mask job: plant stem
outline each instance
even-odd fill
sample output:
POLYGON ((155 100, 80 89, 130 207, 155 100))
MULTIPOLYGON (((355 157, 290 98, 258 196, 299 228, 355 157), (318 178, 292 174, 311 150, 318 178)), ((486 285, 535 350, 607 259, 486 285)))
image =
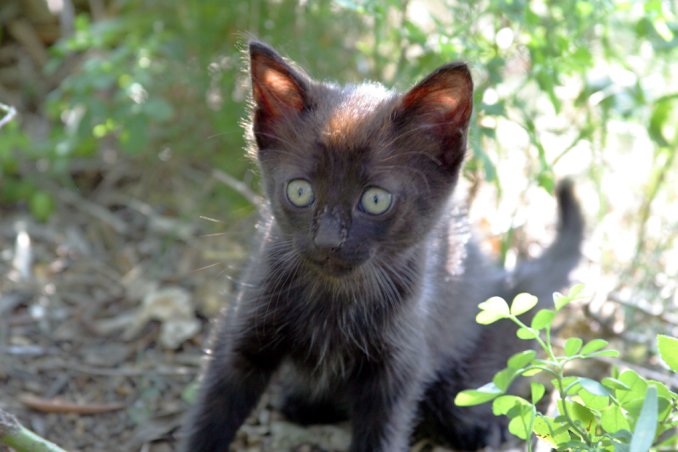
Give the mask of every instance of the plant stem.
POLYGON ((591 441, 587 432, 580 430, 572 418, 567 407, 566 399, 567 395, 563 387, 563 383, 562 381, 564 377, 563 372, 563 367, 559 363, 558 368, 558 374, 556 378, 558 392, 561 399, 562 403, 563 414, 567 420, 568 423, 572 428, 590 447, 591 441))
POLYGON ((556 370, 552 369, 550 371, 555 377, 559 394, 562 401, 563 413, 568 423, 572 428, 590 447, 591 441, 587 432, 581 430, 573 420, 567 407, 566 398, 567 395, 563 387, 562 382, 564 376, 563 372, 564 368, 564 363, 556 357, 550 345, 550 332, 547 328, 547 340, 545 341, 530 327, 525 324, 515 316, 512 315, 508 317, 519 326, 528 330, 536 334, 534 339, 536 340, 542 349, 546 352, 553 363, 553 365, 556 370))
POLYGON ((3 444, 19 452, 67 452, 55 444, 39 436, 33 432, 23 427, 14 416, 0 409, 0 445, 3 444))

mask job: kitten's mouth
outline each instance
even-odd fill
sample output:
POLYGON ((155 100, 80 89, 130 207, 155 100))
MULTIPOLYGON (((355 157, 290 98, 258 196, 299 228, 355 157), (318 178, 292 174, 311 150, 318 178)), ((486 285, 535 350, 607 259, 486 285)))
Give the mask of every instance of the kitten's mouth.
POLYGON ((307 260, 311 265, 315 269, 322 273, 333 276, 344 276, 350 274, 357 266, 335 258, 329 257, 324 258, 307 258, 307 260))

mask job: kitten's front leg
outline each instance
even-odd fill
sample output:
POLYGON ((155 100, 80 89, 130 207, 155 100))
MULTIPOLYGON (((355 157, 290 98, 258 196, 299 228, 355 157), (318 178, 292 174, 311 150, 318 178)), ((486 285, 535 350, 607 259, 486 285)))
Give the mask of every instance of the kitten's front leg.
POLYGON ((211 357, 203 379, 197 400, 188 417, 180 450, 186 452, 226 451, 237 431, 256 404, 267 385, 273 372, 282 358, 270 346, 271 341, 266 341, 262 336, 262 331, 254 328, 239 331, 238 327, 227 323, 225 317, 216 334, 211 357))
POLYGON ((413 366, 397 366, 399 368, 383 369, 358 382, 355 388, 355 395, 352 405, 352 433, 351 452, 404 452, 408 450, 410 436, 417 407, 417 402, 423 386, 419 370, 413 366))

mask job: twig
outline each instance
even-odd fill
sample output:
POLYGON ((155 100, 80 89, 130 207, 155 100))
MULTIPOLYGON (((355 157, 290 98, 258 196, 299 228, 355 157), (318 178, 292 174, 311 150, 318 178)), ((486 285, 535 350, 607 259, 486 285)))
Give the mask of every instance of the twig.
POLYGON ((257 207, 261 206, 263 201, 262 197, 253 192, 247 185, 224 172, 220 170, 214 169, 212 172, 212 176, 220 182, 221 182, 233 189, 245 198, 253 205, 257 207))
POLYGON ((69 190, 60 188, 45 182, 44 186, 59 197, 63 201, 111 226, 117 233, 123 235, 127 233, 128 229, 127 225, 104 207, 88 200, 69 190))
POLYGON ((39 436, 33 432, 23 427, 14 416, 1 409, 0 410, 0 444, 3 444, 19 452, 37 451, 46 452, 67 452, 55 444, 39 436))
POLYGON ((11 121, 16 115, 16 109, 12 106, 7 105, 2 103, 0 103, 0 110, 6 112, 5 116, 1 119, 0 120, 0 128, 1 128, 11 121))
POLYGON ((48 413, 73 413, 85 415, 103 413, 120 410, 125 408, 125 404, 121 403, 91 404, 80 404, 57 399, 49 399, 41 398, 29 395, 23 395, 18 398, 26 406, 37 411, 48 413))
POLYGON ((142 375, 164 375, 173 376, 192 375, 196 372, 195 368, 200 366, 191 367, 183 366, 178 367, 164 366, 156 366, 151 368, 129 367, 103 368, 77 364, 78 363, 64 362, 60 366, 73 371, 86 374, 100 376, 115 376, 132 377, 142 375))

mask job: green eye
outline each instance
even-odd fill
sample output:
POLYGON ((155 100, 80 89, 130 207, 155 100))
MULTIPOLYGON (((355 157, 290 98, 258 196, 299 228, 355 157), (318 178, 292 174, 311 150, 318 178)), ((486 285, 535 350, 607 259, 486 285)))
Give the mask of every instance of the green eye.
POLYGON ((286 193, 288 199, 295 207, 308 207, 314 200, 313 190, 310 183, 306 180, 302 179, 295 179, 288 182, 286 193))
POLYGON ((390 207, 392 203, 392 194, 385 190, 377 187, 371 187, 364 192, 361 198, 360 204, 363 210, 368 213, 374 215, 379 215, 385 213, 390 207))

